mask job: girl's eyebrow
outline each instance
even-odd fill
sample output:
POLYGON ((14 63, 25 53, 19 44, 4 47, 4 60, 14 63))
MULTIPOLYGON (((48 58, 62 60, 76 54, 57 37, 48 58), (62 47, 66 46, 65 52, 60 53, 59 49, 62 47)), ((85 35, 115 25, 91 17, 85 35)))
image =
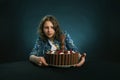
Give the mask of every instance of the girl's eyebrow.
POLYGON ((49 26, 45 26, 43 27, 47 27, 49 26))
MULTIPOLYGON (((55 26, 49 26, 53 28, 55 26)), ((48 26, 43 26, 46 27, 50 27, 48 26)))

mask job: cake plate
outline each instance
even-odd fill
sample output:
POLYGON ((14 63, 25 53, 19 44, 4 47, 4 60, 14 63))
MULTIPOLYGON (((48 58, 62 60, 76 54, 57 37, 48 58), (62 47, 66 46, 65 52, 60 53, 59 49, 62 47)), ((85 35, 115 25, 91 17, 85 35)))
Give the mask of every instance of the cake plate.
POLYGON ((53 65, 49 64, 49 66, 56 67, 65 68, 74 67, 74 65, 53 65))

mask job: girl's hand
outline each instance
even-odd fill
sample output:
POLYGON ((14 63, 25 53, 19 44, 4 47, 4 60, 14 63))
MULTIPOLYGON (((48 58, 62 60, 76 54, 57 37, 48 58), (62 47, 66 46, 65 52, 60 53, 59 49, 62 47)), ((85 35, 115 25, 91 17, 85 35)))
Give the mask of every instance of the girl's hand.
POLYGON ((85 63, 86 53, 82 53, 84 54, 82 56, 81 54, 80 61, 79 63, 74 65, 74 67, 79 67, 83 65, 85 63))
POLYGON ((41 66, 48 66, 48 65, 44 57, 38 57, 38 65, 41 66))

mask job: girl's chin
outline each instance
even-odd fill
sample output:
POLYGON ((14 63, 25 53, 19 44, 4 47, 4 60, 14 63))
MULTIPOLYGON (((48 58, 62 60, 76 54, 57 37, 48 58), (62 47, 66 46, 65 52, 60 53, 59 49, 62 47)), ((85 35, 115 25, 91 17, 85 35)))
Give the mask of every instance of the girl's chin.
POLYGON ((50 39, 52 39, 54 36, 55 35, 45 35, 50 39))
POLYGON ((52 39, 54 37, 52 36, 48 36, 49 39, 52 39))

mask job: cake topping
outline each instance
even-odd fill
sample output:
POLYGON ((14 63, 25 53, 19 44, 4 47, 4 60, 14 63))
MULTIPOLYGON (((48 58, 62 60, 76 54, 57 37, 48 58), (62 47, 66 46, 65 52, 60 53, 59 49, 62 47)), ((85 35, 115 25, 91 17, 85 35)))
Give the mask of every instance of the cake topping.
POLYGON ((48 54, 72 54, 77 53, 71 50, 67 50, 63 51, 61 50, 51 51, 51 50, 46 53, 48 54))

